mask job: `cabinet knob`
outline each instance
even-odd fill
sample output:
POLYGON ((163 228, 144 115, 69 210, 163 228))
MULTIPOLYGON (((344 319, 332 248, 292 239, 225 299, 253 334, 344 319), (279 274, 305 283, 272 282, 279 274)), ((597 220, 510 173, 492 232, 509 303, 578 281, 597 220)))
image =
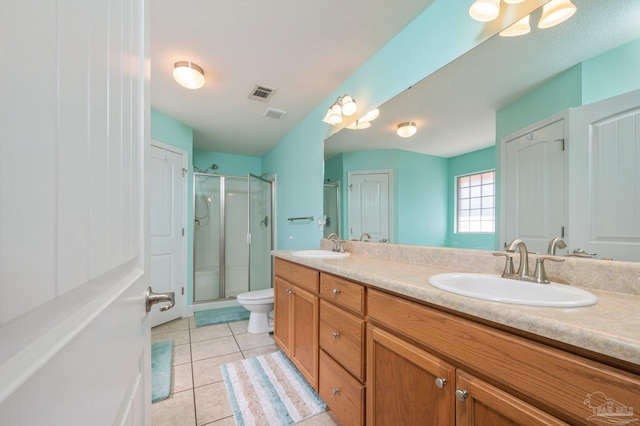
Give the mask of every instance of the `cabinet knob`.
POLYGON ((339 392, 340 392, 338 388, 334 388, 333 390, 332 388, 332 394, 335 395, 339 394, 339 392))
POLYGON ((468 393, 467 390, 456 390, 455 393, 456 397, 461 401, 466 401, 464 400, 468 397, 468 393))
POLYGON ((286 289, 286 291, 288 294, 292 294, 294 292, 292 290, 288 289, 286 289))
POLYGON ((332 292, 335 296, 336 295, 340 293, 341 291, 339 289, 335 288, 332 290, 332 292))
POLYGON ((339 337, 340 335, 340 333, 336 331, 332 333, 332 335, 334 339, 339 337))
POLYGON ((447 384, 447 382, 446 378, 436 378, 435 381, 436 386, 441 389, 447 384))

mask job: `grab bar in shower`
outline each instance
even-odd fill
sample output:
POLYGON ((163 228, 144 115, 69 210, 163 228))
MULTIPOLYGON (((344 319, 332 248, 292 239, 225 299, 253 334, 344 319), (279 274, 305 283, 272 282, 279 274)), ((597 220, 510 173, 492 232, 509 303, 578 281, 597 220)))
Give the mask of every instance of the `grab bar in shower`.
POLYGON ((309 216, 307 217, 302 217, 288 218, 289 221, 294 222, 292 221, 303 220, 314 221, 314 216, 309 216))

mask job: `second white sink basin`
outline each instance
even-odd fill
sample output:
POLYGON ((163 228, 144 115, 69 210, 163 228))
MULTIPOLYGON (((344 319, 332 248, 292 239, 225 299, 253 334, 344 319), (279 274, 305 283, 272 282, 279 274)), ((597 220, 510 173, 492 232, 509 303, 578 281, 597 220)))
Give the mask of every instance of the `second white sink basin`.
POLYGON ((596 296, 589 292, 582 289, 558 283, 542 284, 503 278, 498 275, 467 273, 446 273, 432 276, 429 281, 432 286, 453 293, 480 299, 515 304, 549 307, 578 307, 596 304, 598 300, 596 296))
POLYGON ((294 256, 306 258, 326 259, 333 258, 343 258, 349 256, 349 252, 335 252, 328 250, 300 250, 296 251, 293 251, 292 254, 294 256))

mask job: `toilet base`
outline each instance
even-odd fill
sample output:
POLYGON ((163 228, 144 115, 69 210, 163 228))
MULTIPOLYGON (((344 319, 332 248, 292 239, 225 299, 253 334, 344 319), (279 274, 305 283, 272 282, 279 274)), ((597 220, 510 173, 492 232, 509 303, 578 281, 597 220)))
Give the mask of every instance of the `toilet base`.
POLYGON ((247 330, 250 333, 264 333, 273 331, 273 321, 268 318, 268 313, 251 312, 249 319, 249 322, 247 330))

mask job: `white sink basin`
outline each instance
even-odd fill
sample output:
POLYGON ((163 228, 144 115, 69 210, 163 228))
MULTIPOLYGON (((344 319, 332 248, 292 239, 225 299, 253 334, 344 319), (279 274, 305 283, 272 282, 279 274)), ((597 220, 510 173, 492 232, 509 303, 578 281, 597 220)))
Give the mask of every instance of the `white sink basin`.
POLYGON ((578 307, 596 304, 598 300, 596 296, 582 289, 558 283, 542 284, 503 278, 497 275, 466 273, 446 273, 432 276, 429 281, 432 286, 453 293, 480 299, 515 304, 549 307, 578 307))
POLYGON ((292 255, 299 257, 308 258, 322 259, 339 258, 343 258, 349 256, 349 252, 335 252, 328 250, 300 250, 296 251, 292 251, 292 255))

